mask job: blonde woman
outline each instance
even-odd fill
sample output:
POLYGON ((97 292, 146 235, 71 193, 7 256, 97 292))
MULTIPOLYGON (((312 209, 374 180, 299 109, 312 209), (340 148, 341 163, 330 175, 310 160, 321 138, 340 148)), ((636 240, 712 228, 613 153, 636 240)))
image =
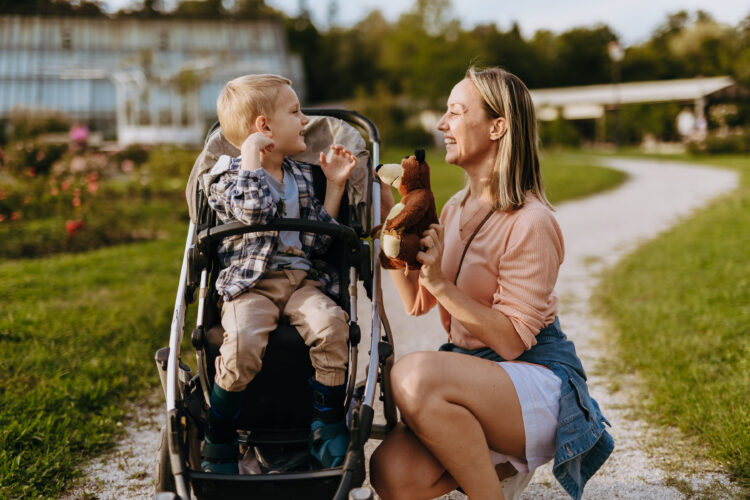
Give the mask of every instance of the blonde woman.
POLYGON ((585 484, 612 452, 614 442, 604 428, 606 421, 586 388, 585 374, 572 343, 564 336, 557 318, 558 300, 553 290, 564 255, 563 237, 544 192, 539 164, 535 113, 529 92, 521 80, 501 68, 469 69, 464 79, 454 86, 438 128, 445 135, 446 161, 464 169, 468 185, 450 199, 443 209, 439 225, 434 225, 422 235, 421 273, 390 272, 407 312, 414 315, 424 314, 437 304, 450 341, 437 352, 417 352, 402 357, 392 369, 392 387, 403 421, 391 432, 371 457, 371 482, 382 499, 432 499, 460 487, 472 500, 515 497, 527 484, 535 468, 554 459, 554 474, 571 497, 579 499, 585 484))

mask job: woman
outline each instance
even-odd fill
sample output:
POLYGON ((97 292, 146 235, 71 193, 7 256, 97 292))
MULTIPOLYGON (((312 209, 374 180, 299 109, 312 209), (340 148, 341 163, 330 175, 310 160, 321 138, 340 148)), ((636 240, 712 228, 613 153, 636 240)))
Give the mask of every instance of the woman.
POLYGON ((573 346, 560 329, 554 287, 564 252, 562 235, 544 193, 538 160, 536 122, 531 96, 523 83, 514 75, 499 68, 469 69, 465 78, 453 88, 438 128, 445 135, 446 161, 465 169, 468 185, 446 203, 439 222, 424 233, 418 260, 423 263, 420 273, 390 272, 407 312, 422 315, 438 303, 441 319, 451 341, 436 352, 416 352, 403 357, 392 369, 392 390, 404 422, 392 430, 371 458, 371 482, 383 500, 435 498, 459 487, 473 500, 504 498, 501 480, 521 490, 538 466, 554 458, 554 475, 573 498, 580 499, 584 484, 610 455, 614 443, 604 429, 604 419, 586 387, 585 374, 573 346))

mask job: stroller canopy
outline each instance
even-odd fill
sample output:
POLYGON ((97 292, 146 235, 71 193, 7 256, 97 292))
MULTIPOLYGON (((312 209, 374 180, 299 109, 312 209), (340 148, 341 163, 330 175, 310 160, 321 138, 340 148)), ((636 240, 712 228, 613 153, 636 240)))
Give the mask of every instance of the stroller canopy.
MULTIPOLYGON (((292 156, 292 159, 316 165, 320 165, 319 156, 321 152, 327 153, 329 146, 333 144, 341 144, 355 155, 358 161, 347 182, 347 194, 351 205, 357 206, 361 203, 367 203, 367 190, 369 154, 363 137, 352 125, 341 119, 325 116, 312 116, 304 131, 307 148, 305 152, 292 156)), ((186 188, 186 196, 191 220, 197 224, 197 193, 199 188, 206 194, 208 189, 204 175, 210 171, 222 155, 237 157, 241 152, 223 136, 221 129, 217 127, 206 140, 203 150, 197 158, 191 171, 186 188)))

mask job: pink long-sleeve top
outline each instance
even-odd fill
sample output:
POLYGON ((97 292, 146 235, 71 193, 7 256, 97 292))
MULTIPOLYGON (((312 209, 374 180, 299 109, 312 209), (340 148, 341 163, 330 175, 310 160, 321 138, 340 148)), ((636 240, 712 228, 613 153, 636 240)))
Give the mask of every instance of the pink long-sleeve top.
MULTIPOLYGON (((487 221, 473 240, 466 255, 456 284, 459 289, 478 302, 499 311, 509 318, 527 350, 536 343, 536 336, 542 328, 553 321, 557 313, 558 301, 554 288, 564 256, 564 245, 561 231, 550 209, 528 192, 526 202, 522 208, 510 212, 497 211, 487 221)), ((439 221, 445 226, 442 271, 449 280, 454 281, 461 255, 469 238, 490 209, 489 203, 465 209, 461 202, 464 191, 453 196, 443 208, 439 221)), ((470 334, 459 321, 453 321, 449 313, 438 303, 441 320, 453 343, 465 349, 486 347, 482 342, 470 334)), ((419 315, 428 312, 437 302, 434 296, 420 285, 411 315, 419 315)))

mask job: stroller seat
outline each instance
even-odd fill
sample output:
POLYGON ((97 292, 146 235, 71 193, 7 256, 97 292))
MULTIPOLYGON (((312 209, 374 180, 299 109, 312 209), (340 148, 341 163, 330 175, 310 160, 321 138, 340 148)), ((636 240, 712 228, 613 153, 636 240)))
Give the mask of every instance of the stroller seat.
MULTIPOLYGON (((306 444, 311 418, 312 394, 307 380, 315 374, 309 358, 309 349, 295 328, 287 324, 280 324, 269 336, 269 340, 263 359, 262 369, 245 390, 245 403, 238 419, 238 429, 250 434, 242 437, 249 444, 268 444, 275 442, 286 444, 306 444)), ((215 370, 214 361, 219 353, 224 331, 220 324, 208 329, 206 348, 209 379, 213 380, 215 370)))

